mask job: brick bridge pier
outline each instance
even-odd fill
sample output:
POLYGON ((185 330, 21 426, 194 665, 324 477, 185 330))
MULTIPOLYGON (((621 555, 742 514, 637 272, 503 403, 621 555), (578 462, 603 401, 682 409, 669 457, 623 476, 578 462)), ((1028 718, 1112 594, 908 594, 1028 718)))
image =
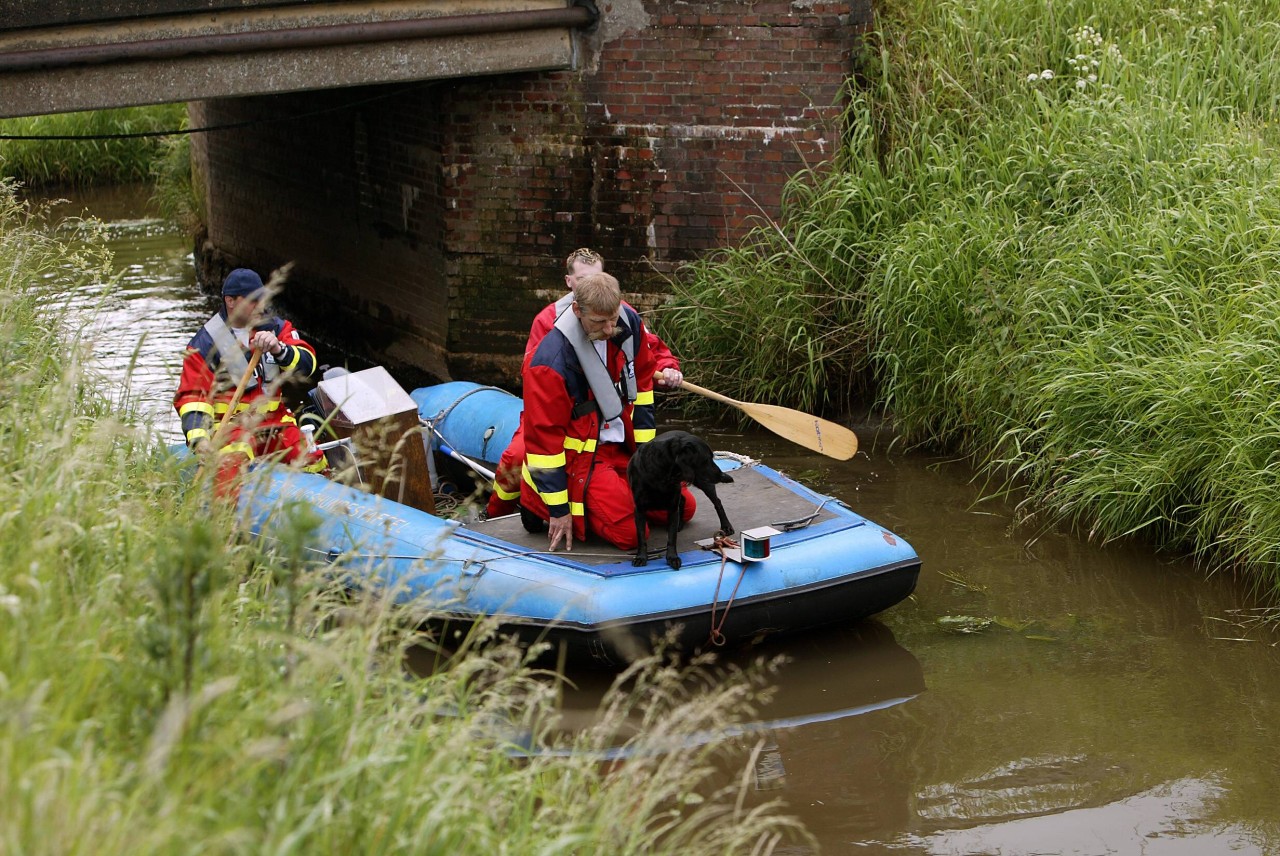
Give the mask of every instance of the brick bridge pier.
POLYGON ((871 0, 774 2, 643 0, 598 0, 600 17, 593 30, 575 34, 573 69, 472 77, 193 102, 192 126, 237 126, 192 138, 195 164, 205 186, 208 230, 196 246, 202 270, 211 283, 241 263, 265 272, 290 260, 296 263, 283 303, 319 334, 339 333, 391 367, 515 387, 525 336, 534 313, 563 292, 562 258, 579 245, 599 249, 631 300, 643 310, 662 300, 666 276, 681 264, 736 241, 760 211, 776 215, 782 186, 795 171, 827 161, 840 143, 841 94, 871 15, 871 0))

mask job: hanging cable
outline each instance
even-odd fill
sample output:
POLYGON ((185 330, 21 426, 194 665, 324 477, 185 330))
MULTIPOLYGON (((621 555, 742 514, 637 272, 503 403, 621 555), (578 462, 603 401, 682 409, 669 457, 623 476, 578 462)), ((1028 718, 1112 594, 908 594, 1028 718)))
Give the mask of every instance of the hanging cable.
POLYGON ((0 134, 0 140, 27 141, 73 141, 116 140, 171 136, 179 136, 215 132, 252 126, 299 120, 352 109, 374 102, 401 95, 408 91, 435 85, 435 80, 409 87, 398 88, 393 92, 385 93, 336 106, 296 114, 265 118, 195 128, 107 134, 71 135, 36 135, 0 134))

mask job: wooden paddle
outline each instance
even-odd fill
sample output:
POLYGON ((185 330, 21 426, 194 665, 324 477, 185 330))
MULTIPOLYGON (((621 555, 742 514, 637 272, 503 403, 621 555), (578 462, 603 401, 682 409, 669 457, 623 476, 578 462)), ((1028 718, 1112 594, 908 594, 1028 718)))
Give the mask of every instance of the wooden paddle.
POLYGON ((775 405, 745 402, 739 401, 696 385, 684 379, 680 387, 713 400, 735 407, 765 427, 782 437, 811 450, 838 460, 847 460, 857 452, 857 437, 851 430, 835 423, 803 412, 775 405))
POLYGON ((248 366, 235 390, 226 412, 220 421, 213 437, 213 444, 216 448, 218 442, 241 399, 254 373, 262 355, 262 350, 255 348, 252 353, 248 366))
MULTIPOLYGON (((244 392, 248 387, 248 383, 253 375, 253 370, 257 369, 257 363, 262 357, 262 352, 253 347, 253 354, 248 362, 248 369, 244 370, 244 374, 232 397, 232 401, 214 431, 214 435, 209 440, 209 448, 216 451, 223 438, 224 431, 227 430, 227 422, 235 411, 240 399, 244 397, 244 392)), ((196 467, 196 475, 197 479, 205 469, 205 462, 201 461, 200 466, 196 467)))
MULTIPOLYGON (((227 426, 227 422, 235 411, 240 399, 244 397, 244 392, 248 387, 248 383, 253 375, 253 370, 257 369, 257 363, 262 357, 262 352, 253 347, 253 354, 248 362, 248 367, 241 378, 241 382, 236 387, 236 392, 232 396, 232 401, 214 431, 214 435, 209 440, 209 448, 216 452, 218 445, 223 439, 223 433, 227 426)), ((205 462, 201 460, 200 465, 196 467, 196 474, 197 480, 205 470, 205 462)))

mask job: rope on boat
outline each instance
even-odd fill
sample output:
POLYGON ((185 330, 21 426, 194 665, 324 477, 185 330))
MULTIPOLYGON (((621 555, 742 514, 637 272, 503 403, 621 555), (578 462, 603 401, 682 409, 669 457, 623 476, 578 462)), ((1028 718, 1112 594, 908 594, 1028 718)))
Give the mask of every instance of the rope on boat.
POLYGON ((822 501, 808 516, 786 521, 772 522, 769 525, 783 531, 788 532, 804 528, 810 525, 814 521, 831 498, 829 497, 822 501))
POLYGON ((494 386, 481 386, 464 393, 433 416, 429 417, 430 421, 437 422, 444 420, 453 409, 466 398, 477 393, 487 391, 497 391, 506 393, 506 391, 494 386))
MULTIPOLYGON (((437 436, 444 445, 448 447, 447 452, 449 456, 461 461, 480 475, 491 481, 495 478, 494 473, 487 470, 469 458, 456 451, 455 445, 443 434, 438 425, 443 424, 448 415, 466 398, 477 393, 488 391, 495 391, 509 394, 505 390, 492 386, 479 386, 464 393, 456 398, 446 406, 431 417, 419 416, 419 423, 429 431, 437 436)), ((489 438, 485 438, 485 448, 489 438)), ((489 426, 491 434, 493 426, 489 426)))
POLYGON ((712 549, 720 553, 721 561, 720 570, 711 607, 711 627, 708 643, 720 647, 724 645, 726 641, 722 631, 730 610, 746 571, 747 565, 744 561, 740 569, 738 580, 717 621, 718 598, 727 562, 727 549, 739 547, 738 543, 728 536, 717 535, 713 540, 712 549))
MULTIPOLYGON (((355 560, 397 560, 435 562, 449 562, 470 565, 488 566, 491 562, 503 559, 536 556, 563 556, 566 551, 531 550, 525 551, 515 551, 486 559, 445 559, 428 555, 369 554, 357 553, 308 547, 307 551, 324 557, 331 562, 336 562, 339 558, 355 560)), ((617 559, 619 554, 613 553, 608 554, 589 552, 573 551, 570 557, 617 559)), ((267 536, 258 535, 262 539, 276 541, 280 540, 267 536)))
POLYGON ((438 515, 442 512, 446 512, 456 510, 461 503, 456 493, 434 492, 433 497, 434 506, 438 515))
POLYGON ((718 450, 713 453, 713 458, 731 460, 737 462, 745 468, 759 465, 759 461, 748 456, 732 452, 718 450))

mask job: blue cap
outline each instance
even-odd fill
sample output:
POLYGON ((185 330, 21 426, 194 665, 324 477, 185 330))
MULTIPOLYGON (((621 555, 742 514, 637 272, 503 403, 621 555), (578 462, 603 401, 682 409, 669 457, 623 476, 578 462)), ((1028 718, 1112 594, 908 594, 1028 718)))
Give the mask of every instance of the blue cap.
POLYGON ((229 273, 223 282, 222 291, 222 296, 253 296, 265 291, 264 285, 259 275, 252 270, 244 268, 237 268, 229 273))

